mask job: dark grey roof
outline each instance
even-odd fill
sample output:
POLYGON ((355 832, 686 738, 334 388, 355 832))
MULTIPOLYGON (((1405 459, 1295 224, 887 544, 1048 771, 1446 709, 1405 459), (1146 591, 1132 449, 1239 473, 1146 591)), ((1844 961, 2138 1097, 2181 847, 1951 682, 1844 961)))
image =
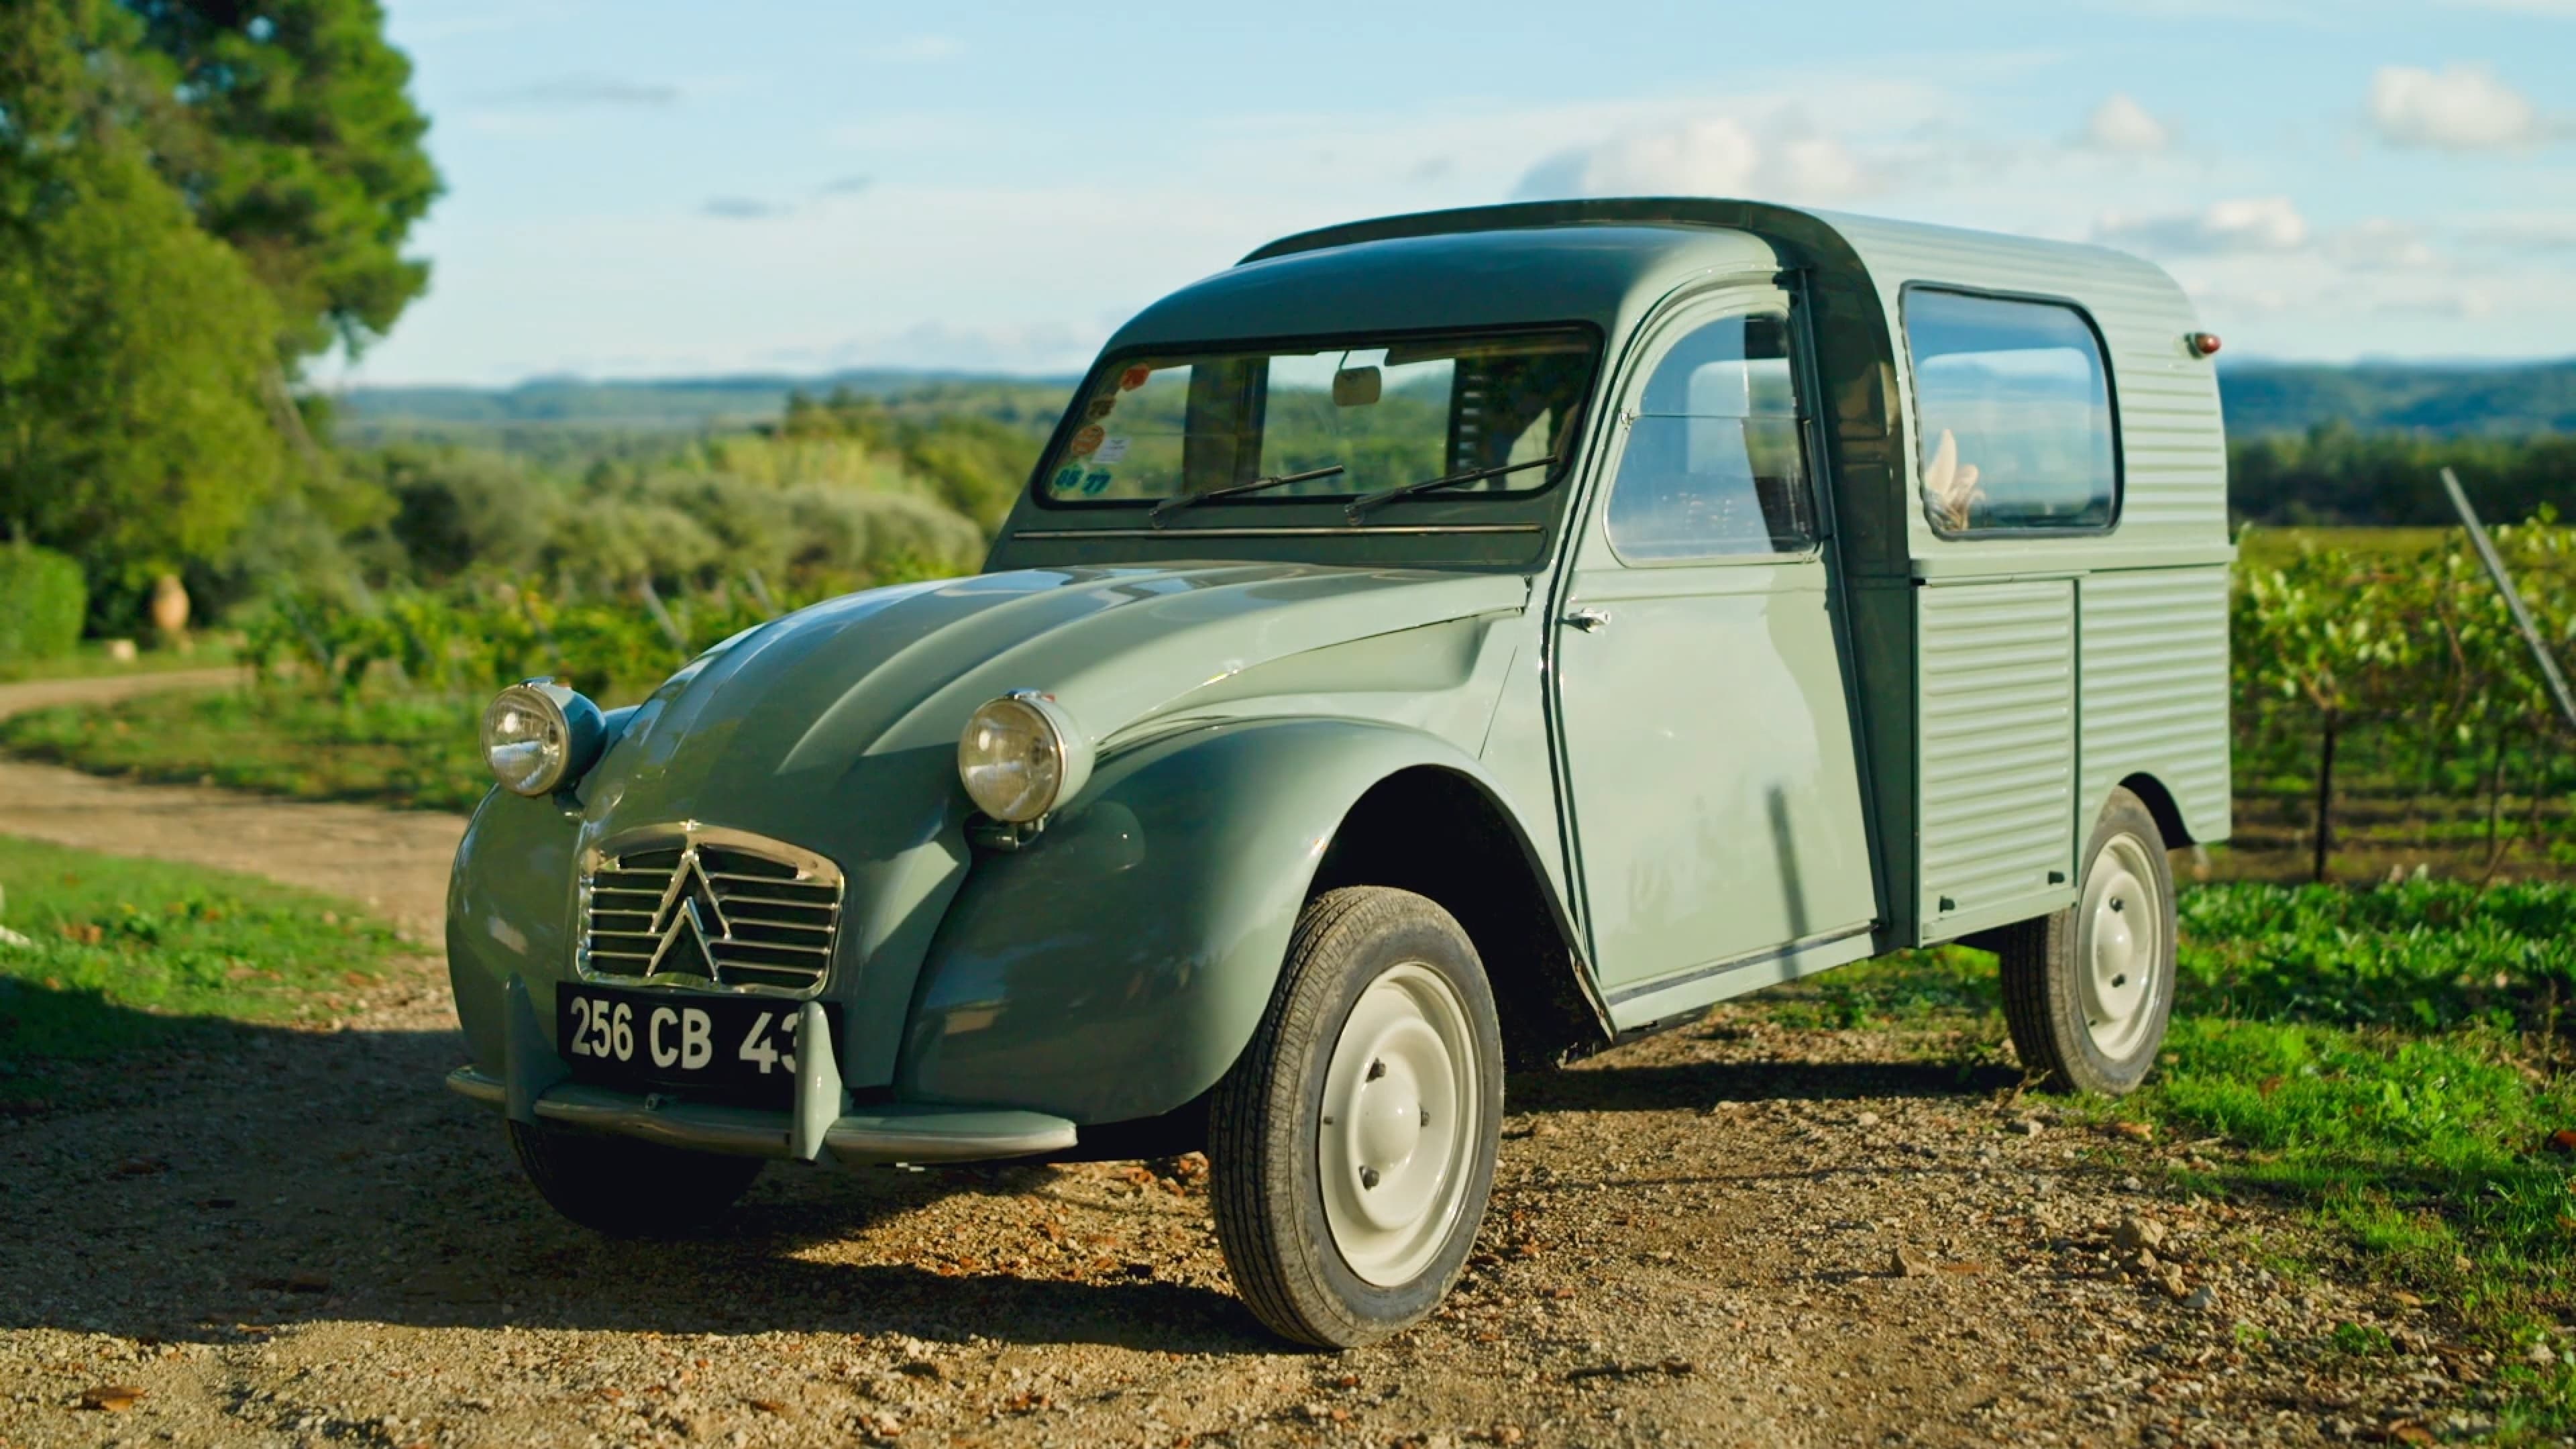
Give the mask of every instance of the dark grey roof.
POLYGON ((1323 334, 1351 328, 1386 329, 1571 321, 1591 321, 1606 330, 1692 272, 1776 266, 1772 246, 1745 232, 1679 224, 1483 229, 1372 239, 1255 259, 1192 284, 1155 303, 1121 329, 1111 346, 1323 334))

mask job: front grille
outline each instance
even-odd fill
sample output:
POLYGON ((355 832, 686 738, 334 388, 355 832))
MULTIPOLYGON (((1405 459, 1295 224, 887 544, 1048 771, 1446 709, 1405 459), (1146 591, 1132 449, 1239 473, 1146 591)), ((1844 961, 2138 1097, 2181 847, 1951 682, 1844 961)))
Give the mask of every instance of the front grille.
POLYGON ((584 979, 807 996, 819 992, 827 976, 843 898, 843 877, 834 863, 814 853, 749 834, 693 823, 629 832, 584 853, 581 887, 582 935, 578 965, 584 979))

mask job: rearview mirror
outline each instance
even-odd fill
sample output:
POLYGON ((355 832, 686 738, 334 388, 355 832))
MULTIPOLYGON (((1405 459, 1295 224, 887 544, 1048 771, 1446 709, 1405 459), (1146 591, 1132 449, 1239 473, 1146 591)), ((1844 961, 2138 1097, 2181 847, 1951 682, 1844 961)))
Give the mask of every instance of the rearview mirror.
POLYGON ((1372 365, 1344 368, 1335 373, 1332 386, 1333 401, 1337 407, 1352 407, 1373 405, 1380 401, 1382 393, 1382 373, 1379 367, 1372 365))

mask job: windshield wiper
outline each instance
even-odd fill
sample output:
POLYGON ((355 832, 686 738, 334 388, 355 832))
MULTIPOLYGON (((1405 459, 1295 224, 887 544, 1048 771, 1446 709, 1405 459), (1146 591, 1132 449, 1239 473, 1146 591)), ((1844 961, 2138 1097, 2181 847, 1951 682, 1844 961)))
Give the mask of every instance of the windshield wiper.
POLYGON ((1266 489, 1339 475, 1347 470, 1339 464, 1302 472, 1261 477, 1242 483, 1193 494, 1181 494, 1158 501, 1149 512, 1149 524, 1159 528, 1168 514, 1191 506, 1266 489))
POLYGON ((1501 476, 1557 463, 1560 458, 1550 455, 1521 462, 1471 470, 1406 484, 1357 498, 1346 506, 1346 516, 1354 523, 1366 512, 1378 506, 1420 493, 1501 476))

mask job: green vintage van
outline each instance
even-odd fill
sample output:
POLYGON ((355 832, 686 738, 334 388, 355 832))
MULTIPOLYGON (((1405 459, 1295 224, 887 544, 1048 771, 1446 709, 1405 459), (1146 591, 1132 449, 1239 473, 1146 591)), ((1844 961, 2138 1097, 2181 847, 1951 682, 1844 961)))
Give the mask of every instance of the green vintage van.
POLYGON ((1154 304, 1118 331, 1076 395, 979 576, 861 592, 788 615, 708 650, 636 707, 609 713, 544 680, 502 693, 484 723, 496 775, 455 862, 447 926, 453 983, 473 1060, 450 1085, 503 1111, 519 1161, 556 1209, 605 1232, 683 1228, 723 1211, 769 1159, 916 1164, 1147 1156, 1205 1147, 1223 1252, 1252 1310, 1292 1340, 1356 1345, 1422 1318, 1454 1282, 1485 1212, 1509 1070, 1540 1068, 1690 1019, 1717 1000, 1907 946, 1968 939, 2000 952, 2013 1039, 2028 1067, 2067 1089, 2125 1092, 2154 1062, 2175 988, 2171 848, 2228 834, 2225 465, 2211 338, 2157 267, 2102 249, 1717 200, 1638 199, 1502 206, 1373 220, 1287 238, 1154 304))

